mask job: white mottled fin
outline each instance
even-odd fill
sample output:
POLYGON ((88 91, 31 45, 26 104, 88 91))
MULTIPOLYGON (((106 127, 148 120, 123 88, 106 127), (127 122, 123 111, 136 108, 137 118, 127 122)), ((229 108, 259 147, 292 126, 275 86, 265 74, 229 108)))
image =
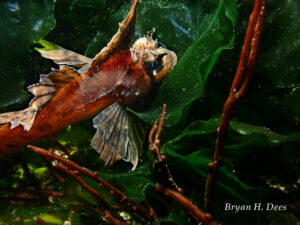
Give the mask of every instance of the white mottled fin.
POLYGON ((25 109, 24 110, 12 112, 4 113, 0 114, 0 124, 3 123, 10 123, 10 129, 12 129, 20 125, 23 125, 24 129, 24 130, 29 131, 34 121, 34 119, 36 115, 36 111, 29 107, 25 109))
POLYGON ((40 52, 43 57, 49 59, 53 60, 56 64, 61 65, 66 65, 78 67, 85 67, 85 70, 80 70, 84 72, 87 70, 86 66, 86 64, 88 68, 92 61, 92 59, 82 55, 66 49, 62 47, 49 42, 44 40, 39 40, 41 41, 37 42, 43 46, 43 48, 40 48, 36 47, 35 49, 40 52))
POLYGON ((71 68, 67 67, 61 67, 60 70, 53 70, 50 74, 46 75, 41 75, 40 78, 39 83, 28 86, 28 91, 34 95, 34 98, 30 102, 28 108, 19 111, 4 113, 0 114, 0 124, 6 123, 10 123, 10 128, 12 129, 20 125, 22 125, 26 131, 30 130, 39 111, 48 103, 49 103, 52 98, 55 94, 58 89, 62 87, 67 83, 73 81, 76 77, 80 75, 77 71, 71 68))
POLYGON ((105 165, 110 166, 115 162, 119 160, 123 160, 129 162, 133 165, 132 170, 134 170, 138 163, 138 158, 142 151, 142 147, 145 134, 143 127, 141 125, 141 121, 121 106, 119 104, 115 103, 104 110, 97 115, 93 120, 93 126, 97 129, 96 133, 92 139, 91 145, 100 155, 101 159, 104 159, 105 165))

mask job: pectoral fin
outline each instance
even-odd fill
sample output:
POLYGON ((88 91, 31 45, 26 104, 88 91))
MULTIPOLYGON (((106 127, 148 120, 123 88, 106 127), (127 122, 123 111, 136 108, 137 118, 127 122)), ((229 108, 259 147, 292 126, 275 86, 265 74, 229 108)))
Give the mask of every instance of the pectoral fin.
POLYGON ((66 65, 78 67, 85 67, 86 71, 92 61, 92 59, 61 47, 50 42, 44 40, 40 40, 38 43, 43 46, 42 48, 38 47, 35 47, 35 50, 39 51, 43 57, 49 59, 53 60, 56 64, 61 65, 66 65), (85 66, 88 65, 87 67, 85 66))
POLYGON ((123 107, 116 103, 104 110, 97 115, 93 120, 94 127, 97 131, 93 138, 91 144, 94 149, 100 154, 101 159, 104 159, 105 165, 110 166, 115 162, 119 160, 123 160, 129 162, 133 165, 132 170, 134 170, 138 163, 138 158, 142 151, 142 148, 145 132, 141 124, 141 121, 123 107))

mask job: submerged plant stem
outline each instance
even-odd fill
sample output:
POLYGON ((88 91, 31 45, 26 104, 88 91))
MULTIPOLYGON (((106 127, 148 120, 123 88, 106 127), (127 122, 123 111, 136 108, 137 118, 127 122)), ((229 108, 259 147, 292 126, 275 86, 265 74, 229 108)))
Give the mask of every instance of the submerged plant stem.
POLYGON ((229 124, 232 117, 233 113, 234 106, 238 99, 239 99, 245 95, 249 82, 254 70, 258 56, 258 52, 263 24, 265 9, 266 0, 255 0, 253 10, 250 16, 246 33, 241 53, 238 67, 233 81, 231 87, 229 94, 225 102, 222 115, 220 124, 217 130, 217 136, 215 150, 213 158, 213 162, 209 162, 208 166, 210 170, 207 179, 206 183, 205 196, 205 204, 207 212, 213 214, 213 189, 216 182, 216 179, 219 169, 222 165, 223 150, 225 137, 228 130, 229 124))
POLYGON ((177 191, 169 189, 158 183, 157 183, 155 187, 157 191, 171 198, 179 203, 195 220, 204 225, 218 225, 218 223, 214 220, 213 219, 212 215, 208 213, 206 213, 201 210, 195 205, 187 198, 182 194, 177 191))
POLYGON ((120 197, 120 201, 127 205, 131 210, 137 212, 146 220, 151 221, 155 221, 157 218, 153 211, 149 209, 144 208, 143 206, 139 204, 129 200, 127 196, 121 191, 100 177, 98 175, 96 172, 92 172, 81 166, 69 159, 63 157, 56 154, 52 151, 48 151, 44 149, 29 145, 28 144, 27 148, 32 151, 40 155, 46 159, 51 160, 56 160, 62 164, 56 164, 55 167, 60 169, 72 176, 79 183, 83 186, 88 190, 90 189, 93 193, 93 195, 98 199, 103 198, 97 194, 92 190, 91 190, 89 186, 85 184, 81 177, 79 177, 79 172, 87 176, 98 183, 99 186, 103 186, 110 190, 111 194, 114 194, 120 197))
POLYGON ((149 149, 153 154, 156 158, 155 163, 159 168, 158 169, 167 179, 168 182, 171 187, 179 192, 183 192, 182 188, 179 187, 175 181, 173 176, 166 162, 166 156, 162 154, 159 148, 160 142, 160 138, 163 128, 163 124, 165 119, 166 111, 166 103, 165 105, 164 103, 159 123, 156 121, 153 125, 151 130, 150 131, 148 139, 149 145, 149 149))

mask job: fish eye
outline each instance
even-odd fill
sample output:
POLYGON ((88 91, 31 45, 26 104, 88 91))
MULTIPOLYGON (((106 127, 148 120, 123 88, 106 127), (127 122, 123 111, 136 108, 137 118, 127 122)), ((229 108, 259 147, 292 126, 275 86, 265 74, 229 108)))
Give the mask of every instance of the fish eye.
POLYGON ((161 66, 157 61, 152 61, 154 62, 150 62, 148 65, 148 68, 146 68, 150 71, 153 71, 159 69, 160 65, 161 66))
POLYGON ((162 64, 160 62, 156 61, 151 61, 153 62, 149 62, 146 64, 146 68, 145 68, 148 74, 153 75, 155 76, 162 68, 162 64))
POLYGON ((163 56, 167 55, 166 54, 162 54, 158 56, 155 60, 156 61, 147 62, 145 68, 148 73, 148 74, 153 75, 154 75, 154 76, 158 74, 158 72, 162 70, 163 68, 163 64, 162 60, 163 56))

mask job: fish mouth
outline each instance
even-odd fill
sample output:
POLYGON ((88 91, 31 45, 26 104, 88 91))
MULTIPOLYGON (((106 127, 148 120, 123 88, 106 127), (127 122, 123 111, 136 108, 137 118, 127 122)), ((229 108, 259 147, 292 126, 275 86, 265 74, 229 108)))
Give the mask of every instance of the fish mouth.
POLYGON ((165 52, 161 54, 163 54, 162 61, 162 68, 159 72, 154 75, 154 78, 156 82, 160 82, 172 69, 176 64, 177 62, 177 57, 176 53, 170 50, 163 48, 162 47, 162 51, 165 52))
POLYGON ((131 49, 132 56, 132 60, 135 62, 139 61, 143 63, 144 68, 149 76, 153 77, 154 81, 159 82, 166 76, 177 63, 177 57, 176 53, 163 47, 162 46, 158 47, 158 41, 153 39, 151 35, 149 35, 138 39, 133 45, 131 49))

